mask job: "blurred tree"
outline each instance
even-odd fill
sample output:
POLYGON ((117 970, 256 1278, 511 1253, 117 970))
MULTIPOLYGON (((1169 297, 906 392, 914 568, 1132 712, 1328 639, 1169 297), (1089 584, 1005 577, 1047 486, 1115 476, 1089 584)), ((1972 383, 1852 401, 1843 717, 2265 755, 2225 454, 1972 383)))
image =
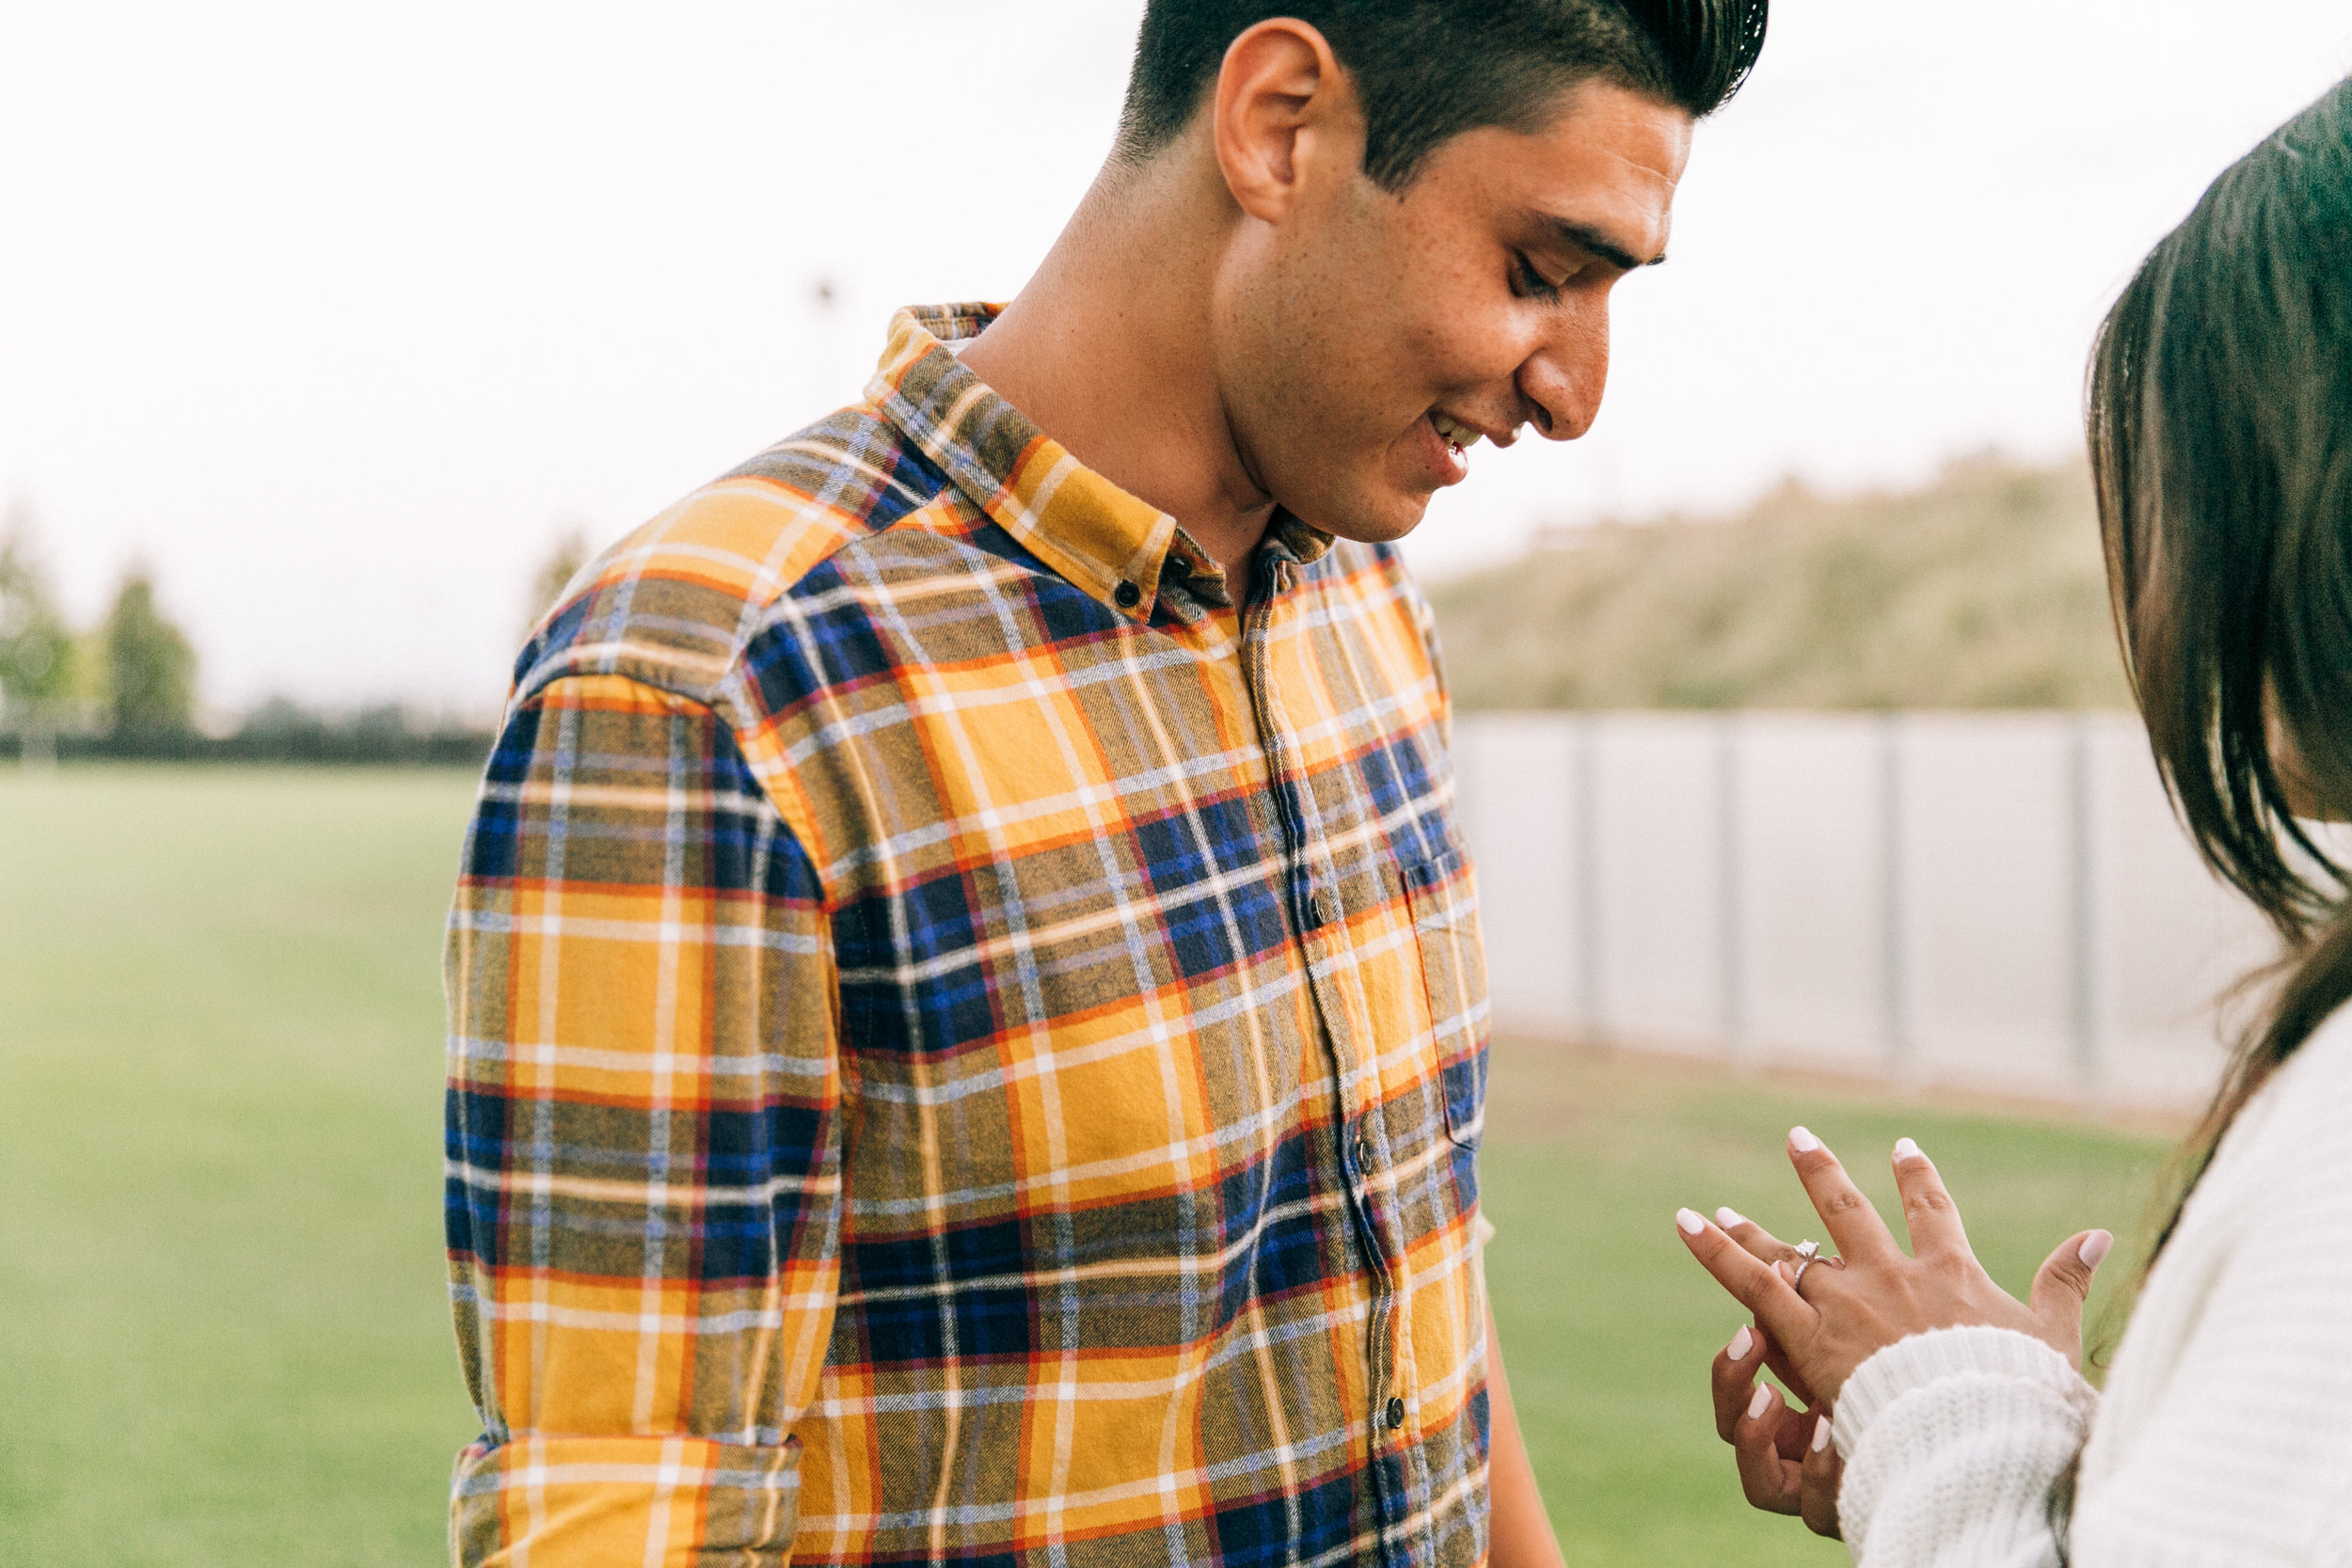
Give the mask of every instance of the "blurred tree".
POLYGON ((66 661, 69 676, 65 696, 72 701, 100 706, 107 701, 109 690, 106 651, 106 627, 103 622, 80 631, 72 637, 66 661))
POLYGON ((561 598, 564 592, 590 557, 585 527, 574 522, 563 529, 532 580, 529 625, 533 629, 561 598))
POLYGON ((238 731, 239 736, 285 742, 295 738, 311 739, 324 733, 327 726, 322 716, 280 693, 272 695, 246 714, 238 731))
POLYGON ((395 743, 411 734, 407 712, 398 703, 379 702, 361 707, 353 718, 350 727, 357 736, 384 743, 395 743))
POLYGON ((156 608, 151 580, 144 568, 134 566, 120 589, 104 628, 108 696, 112 704, 114 731, 119 735, 148 736, 183 733, 193 727, 197 657, 190 641, 156 608))
POLYGON ((30 504, 19 499, 11 504, 5 526, 0 526, 0 691, 8 706, 36 711, 70 694, 73 681, 73 637, 56 608, 49 582, 33 545, 30 504))

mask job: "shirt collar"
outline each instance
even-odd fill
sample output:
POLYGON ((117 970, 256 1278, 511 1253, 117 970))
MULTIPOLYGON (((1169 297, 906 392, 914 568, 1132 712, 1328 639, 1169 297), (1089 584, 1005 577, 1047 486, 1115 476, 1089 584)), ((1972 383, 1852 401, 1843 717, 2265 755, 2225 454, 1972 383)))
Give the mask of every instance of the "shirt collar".
MULTIPOLYGON (((1176 520, 1090 470, 965 368, 946 344, 976 338, 1004 309, 993 303, 904 308, 892 318, 887 345, 867 391, 868 398, 991 518, 1057 573, 1125 618, 1148 621, 1166 575, 1181 576, 1189 596, 1212 605, 1231 604, 1230 590, 1216 562, 1178 527, 1176 520)), ((1315 561, 1330 546, 1330 537, 1279 510, 1267 539, 1302 562, 1315 561)))

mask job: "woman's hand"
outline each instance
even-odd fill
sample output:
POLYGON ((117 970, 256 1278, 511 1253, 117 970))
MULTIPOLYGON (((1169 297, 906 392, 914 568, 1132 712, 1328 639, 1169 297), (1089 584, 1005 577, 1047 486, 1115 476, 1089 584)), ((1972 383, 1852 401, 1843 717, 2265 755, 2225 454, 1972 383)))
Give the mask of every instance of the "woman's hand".
POLYGON ((1805 1270, 1796 1285, 1796 1250, 1730 1211, 1721 1212, 1728 1229, 1685 1209, 1677 1217, 1682 1239, 1703 1266, 1754 1315, 1812 1404, 1828 1409, 1853 1370, 1875 1352, 1908 1336, 1940 1327, 1982 1324, 2018 1329, 2042 1339, 2080 1366, 2082 1312, 2094 1269, 2113 1241, 2104 1229, 2077 1233, 2050 1255, 2035 1276, 2028 1304, 2018 1303, 1991 1279, 1971 1252, 1956 1208, 1931 1164, 1907 1137, 1897 1144, 1893 1164, 1914 1254, 1906 1257, 1868 1201, 1820 1141, 1801 1126, 1789 1134, 1789 1157, 1839 1255, 1805 1270))
POLYGON ((1767 1363, 1808 1407, 1815 1404, 1763 1330, 1743 1326, 1714 1360, 1711 1375, 1718 1434, 1733 1447, 1743 1494, 1752 1506, 1764 1511, 1801 1516, 1815 1533, 1841 1540, 1836 1498, 1844 1464, 1831 1441, 1830 1418, 1824 1409, 1793 1407, 1772 1386, 1756 1381, 1767 1363))

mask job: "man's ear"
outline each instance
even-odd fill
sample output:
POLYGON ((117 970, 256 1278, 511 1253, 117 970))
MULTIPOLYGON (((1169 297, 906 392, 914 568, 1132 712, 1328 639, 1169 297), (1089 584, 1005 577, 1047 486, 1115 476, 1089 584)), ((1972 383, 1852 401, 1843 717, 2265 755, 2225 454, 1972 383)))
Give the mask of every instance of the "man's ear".
POLYGON ((1220 69, 1211 110, 1215 152, 1232 197, 1246 214, 1265 222, 1278 223, 1296 205, 1305 176, 1315 167, 1342 160, 1343 168, 1360 166, 1364 122, 1351 85, 1319 29, 1294 18, 1272 18, 1249 27, 1230 44, 1220 69))

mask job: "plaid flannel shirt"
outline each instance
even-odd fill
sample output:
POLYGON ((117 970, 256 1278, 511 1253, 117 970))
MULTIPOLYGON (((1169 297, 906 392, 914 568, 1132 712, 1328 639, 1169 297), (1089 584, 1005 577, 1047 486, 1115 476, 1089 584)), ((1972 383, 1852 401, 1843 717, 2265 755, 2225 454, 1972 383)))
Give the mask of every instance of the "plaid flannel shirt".
POLYGON ((467 1564, 895 1562, 1472 1564, 1486 1556, 1486 1395, 1476 1210, 1487 1005, 1470 874, 1451 815, 1445 710, 1429 617, 1391 549, 1339 542, 1279 515, 1239 594, 1168 517, 1089 471, 966 371, 943 342, 979 332, 992 309, 903 311, 865 401, 790 438, 636 531, 586 572, 527 647, 469 834, 449 936, 448 1243, 461 1355, 485 1430, 455 1468, 453 1550, 467 1564))

